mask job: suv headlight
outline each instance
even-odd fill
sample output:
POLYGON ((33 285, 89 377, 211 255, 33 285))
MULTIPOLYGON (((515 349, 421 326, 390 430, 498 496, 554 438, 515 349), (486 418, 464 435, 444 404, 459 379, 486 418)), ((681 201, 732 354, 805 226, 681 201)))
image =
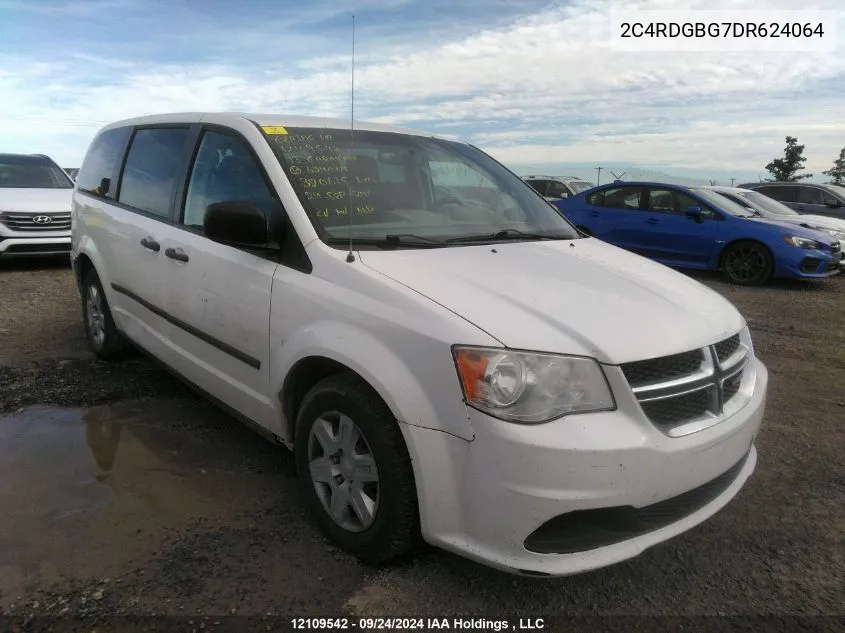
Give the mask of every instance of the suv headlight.
POLYGON ((608 382, 598 362, 590 358, 540 353, 518 352, 502 349, 454 346, 453 353, 466 403, 492 416, 509 421, 523 423, 543 423, 567 414, 613 410, 616 406, 608 382))
POLYGON ((822 245, 820 242, 811 239, 794 236, 789 236, 784 238, 787 243, 800 248, 809 249, 820 249, 822 245))

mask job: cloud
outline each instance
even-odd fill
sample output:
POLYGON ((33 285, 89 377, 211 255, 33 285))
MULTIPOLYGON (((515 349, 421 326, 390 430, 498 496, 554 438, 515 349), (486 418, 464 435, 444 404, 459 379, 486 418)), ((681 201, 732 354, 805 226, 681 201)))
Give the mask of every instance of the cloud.
MULTIPOLYGON (((609 50, 610 7, 675 8, 678 3, 655 0, 616 3, 581 0, 567 4, 532 1, 471 4, 468 0, 432 0, 422 5, 403 0, 372 0, 366 3, 346 1, 285 6, 285 10, 244 11, 253 18, 221 23, 221 16, 178 14, 179 21, 143 37, 150 54, 129 55, 133 42, 126 41, 115 58, 98 49, 79 45, 62 53, 67 61, 20 54, 0 70, 0 139, 19 145, 36 141, 65 156, 65 161, 79 161, 87 143, 80 140, 104 122, 152 112, 204 110, 262 111, 347 117, 350 91, 348 25, 345 14, 354 9, 364 16, 356 64, 356 113, 362 118, 458 134, 512 165, 600 162, 661 165, 663 169, 756 171, 781 152, 786 133, 806 144, 809 171, 826 170, 845 142, 841 89, 845 71, 844 46, 832 53, 622 53, 609 50)), ((787 3, 774 0, 734 0, 723 2, 688 2, 686 8, 785 9, 787 3)), ((817 8, 839 9, 839 0, 819 0, 817 8)), ((153 19, 136 9, 127 14, 140 21, 153 19)), ((839 17, 839 31, 845 34, 845 17, 839 17)))

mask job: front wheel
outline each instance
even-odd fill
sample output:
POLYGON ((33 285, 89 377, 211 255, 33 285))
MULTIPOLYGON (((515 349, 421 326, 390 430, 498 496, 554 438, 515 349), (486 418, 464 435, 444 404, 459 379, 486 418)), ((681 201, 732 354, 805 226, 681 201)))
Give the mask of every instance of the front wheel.
POLYGON ((304 398, 296 423, 295 450, 298 478, 313 515, 323 534, 343 549, 369 564, 384 563, 410 551, 419 541, 419 519, 416 490, 410 458, 396 419, 380 398, 365 382, 350 373, 326 378, 314 386, 304 398))
POLYGON ((725 250, 722 260, 722 268, 725 275, 730 282, 740 285, 751 286, 763 285, 771 277, 773 270, 773 260, 770 252, 764 245, 754 242, 738 242, 731 245, 725 250))

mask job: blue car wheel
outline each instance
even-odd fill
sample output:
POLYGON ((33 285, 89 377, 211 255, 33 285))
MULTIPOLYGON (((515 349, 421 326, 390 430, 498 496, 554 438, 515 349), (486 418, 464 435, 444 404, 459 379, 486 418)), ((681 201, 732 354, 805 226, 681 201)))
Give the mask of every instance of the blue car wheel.
POLYGON ((722 258, 722 269, 729 281, 738 285, 755 286, 764 284, 771 276, 774 268, 772 255, 764 245, 750 241, 742 241, 730 245, 724 252, 722 258))

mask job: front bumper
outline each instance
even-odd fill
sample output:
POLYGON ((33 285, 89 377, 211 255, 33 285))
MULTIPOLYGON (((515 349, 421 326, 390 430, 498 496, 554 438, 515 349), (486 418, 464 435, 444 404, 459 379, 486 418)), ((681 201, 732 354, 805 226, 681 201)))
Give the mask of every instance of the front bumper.
POLYGON ((817 250, 792 248, 788 256, 784 258, 776 268, 775 275, 782 277, 805 278, 825 278, 839 274, 841 270, 845 270, 845 262, 842 261, 842 252, 834 253, 817 250))
POLYGON ((28 236, 17 234, 0 234, 0 258, 14 257, 69 255, 71 246, 71 236, 69 231, 47 235, 28 236))
POLYGON ((503 570, 530 575, 570 575, 610 565, 639 555, 646 549, 690 529, 716 513, 736 495, 755 468, 757 456, 754 441, 764 414, 768 375, 765 365, 755 359, 757 375, 755 390, 749 402, 730 417, 702 431, 674 439, 662 434, 645 418, 633 399, 618 398, 617 411, 570 416, 542 425, 515 425, 470 410, 475 437, 470 443, 441 432, 403 425, 415 463, 423 535, 430 543, 503 570), (580 526, 585 538, 575 550, 554 543, 550 549, 560 553, 545 553, 530 536, 550 521, 567 521, 569 513, 623 507, 625 512, 658 513, 673 504, 676 514, 652 524, 649 529, 607 536, 608 525, 590 519, 601 538, 580 526), (696 502, 677 511, 680 496, 695 490, 710 491, 696 502))

